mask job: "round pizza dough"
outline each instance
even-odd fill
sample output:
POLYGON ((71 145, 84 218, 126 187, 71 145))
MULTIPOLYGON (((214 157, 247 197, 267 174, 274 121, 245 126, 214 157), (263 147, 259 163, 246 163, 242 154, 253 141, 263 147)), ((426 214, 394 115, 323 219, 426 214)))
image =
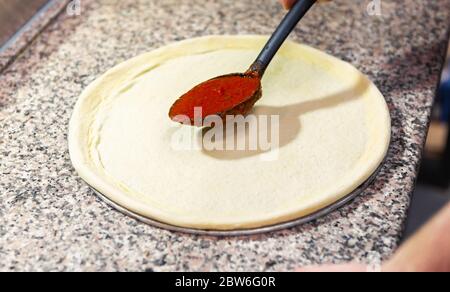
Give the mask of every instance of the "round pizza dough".
POLYGON ((161 222, 181 227, 214 230, 232 230, 261 227, 289 221, 311 214, 343 198, 367 180, 383 161, 390 143, 390 117, 386 102, 377 88, 361 73, 350 65, 315 49, 291 42, 285 43, 263 78, 263 97, 256 105, 254 115, 279 115, 279 148, 266 151, 229 151, 197 149, 181 150, 173 146, 173 135, 179 131, 190 131, 199 138, 203 135, 202 129, 178 125, 168 118, 169 108, 176 99, 195 85, 216 76, 237 72, 244 72, 254 60, 268 38, 260 36, 209 36, 176 43, 137 57, 121 64, 110 70, 90 85, 78 100, 70 124, 69 145, 72 162, 81 177, 90 185, 116 203, 133 212, 161 222), (277 151, 274 159, 263 159, 272 151, 277 151))

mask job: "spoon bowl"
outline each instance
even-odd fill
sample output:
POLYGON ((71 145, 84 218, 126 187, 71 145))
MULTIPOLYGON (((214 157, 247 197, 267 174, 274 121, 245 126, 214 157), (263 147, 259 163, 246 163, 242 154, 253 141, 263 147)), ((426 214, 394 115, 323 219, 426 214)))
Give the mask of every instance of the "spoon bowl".
POLYGON ((169 112, 169 117, 174 121, 184 124, 188 122, 192 125, 202 127, 205 119, 210 116, 218 116, 224 120, 230 115, 234 116, 241 115, 245 116, 251 111, 254 105, 262 96, 262 89, 261 80, 258 75, 253 72, 249 71, 245 73, 237 73, 229 74, 213 78, 198 85, 182 96, 174 103, 169 112))

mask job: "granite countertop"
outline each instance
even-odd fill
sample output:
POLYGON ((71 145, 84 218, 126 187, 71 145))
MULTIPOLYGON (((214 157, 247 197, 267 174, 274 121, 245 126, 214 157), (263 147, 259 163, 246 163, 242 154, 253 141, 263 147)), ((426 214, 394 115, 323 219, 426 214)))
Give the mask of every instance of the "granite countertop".
POLYGON ((314 8, 293 35, 292 39, 311 45, 352 63, 371 78, 385 95, 392 115, 393 129, 392 145, 386 163, 373 185, 352 203, 329 215, 311 223, 288 230, 250 237, 222 238, 186 235, 153 228, 121 214, 105 205, 76 174, 71 165, 67 148, 68 124, 74 104, 84 88, 105 70, 129 58, 177 40, 212 34, 270 34, 284 14, 275 0, 139 0, 81 0, 81 15, 69 15, 65 8, 66 0, 60 0, 54 9, 40 17, 24 36, 16 40, 9 50, 0 54, 0 270, 77 271, 125 271, 129 270, 170 271, 239 271, 248 270, 285 271, 304 265, 355 260, 363 262, 375 262, 390 256, 399 244, 424 145, 434 95, 447 45, 450 14, 450 0, 427 1, 383 0, 381 15, 369 16, 366 8, 370 1, 345 1, 314 8))

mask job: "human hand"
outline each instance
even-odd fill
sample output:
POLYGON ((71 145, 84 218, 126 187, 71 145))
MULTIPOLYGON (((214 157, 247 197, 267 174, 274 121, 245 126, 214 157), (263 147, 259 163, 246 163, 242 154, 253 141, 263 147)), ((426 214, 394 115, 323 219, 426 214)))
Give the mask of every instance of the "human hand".
MULTIPOLYGON (((289 9, 299 0, 279 0, 279 1, 283 6, 285 9, 289 9)), ((327 2, 332 0, 318 0, 318 2, 327 2)))
POLYGON ((356 263, 351 263, 340 265, 328 265, 302 268, 297 271, 303 272, 356 272, 373 271, 377 269, 384 272, 450 272, 450 204, 448 204, 440 213, 416 234, 404 244, 400 248, 390 260, 385 263, 380 267, 370 267, 356 263))

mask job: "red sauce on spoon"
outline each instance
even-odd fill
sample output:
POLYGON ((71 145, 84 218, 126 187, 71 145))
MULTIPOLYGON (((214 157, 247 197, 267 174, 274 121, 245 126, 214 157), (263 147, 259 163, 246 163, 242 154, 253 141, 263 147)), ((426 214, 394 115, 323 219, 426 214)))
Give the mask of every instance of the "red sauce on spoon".
POLYGON ((248 106, 241 106, 254 100, 250 107, 260 98, 261 80, 256 74, 240 74, 228 75, 209 80, 195 87, 178 99, 171 108, 168 116, 174 121, 182 123, 188 116, 192 125, 199 117, 194 117, 194 108, 202 108, 201 117, 202 121, 207 117, 213 115, 217 115, 223 118, 227 114, 231 111, 235 114, 239 113, 240 109, 245 116, 248 106))

